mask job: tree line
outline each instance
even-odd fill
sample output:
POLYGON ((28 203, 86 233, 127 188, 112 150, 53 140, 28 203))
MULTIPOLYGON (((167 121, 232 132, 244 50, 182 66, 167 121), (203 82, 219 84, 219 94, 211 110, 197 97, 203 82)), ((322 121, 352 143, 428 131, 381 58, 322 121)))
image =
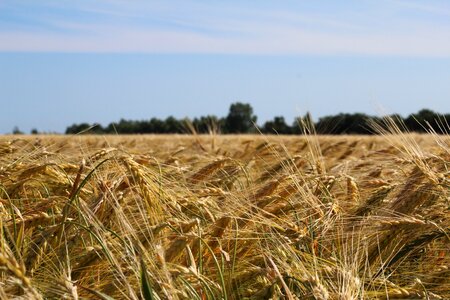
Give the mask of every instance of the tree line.
MULTIPOLYGON (((282 116, 277 116, 260 126, 256 125, 257 119, 250 104, 237 102, 231 105, 227 116, 220 118, 213 115, 203 116, 192 119, 186 118, 180 119, 170 116, 165 119, 152 118, 148 120, 128 120, 122 119, 118 122, 114 122, 104 127, 98 124, 92 124, 84 123, 72 125, 66 128, 65 134, 78 134, 82 133, 97 134, 148 134, 197 133, 201 134, 214 132, 228 134, 249 133, 280 134, 297 134, 308 133, 313 128, 315 133, 322 134, 374 134, 373 124, 379 124, 382 128, 387 126, 382 120, 386 117, 377 117, 359 113, 343 113, 322 117, 314 123, 309 113, 303 116, 296 118, 292 124, 288 124, 282 116)), ((414 132, 427 132, 431 130, 437 133, 448 133, 449 126, 446 120, 450 120, 450 114, 440 114, 428 109, 423 109, 418 112, 410 115, 405 118, 399 115, 389 115, 389 119, 403 131, 414 132)))

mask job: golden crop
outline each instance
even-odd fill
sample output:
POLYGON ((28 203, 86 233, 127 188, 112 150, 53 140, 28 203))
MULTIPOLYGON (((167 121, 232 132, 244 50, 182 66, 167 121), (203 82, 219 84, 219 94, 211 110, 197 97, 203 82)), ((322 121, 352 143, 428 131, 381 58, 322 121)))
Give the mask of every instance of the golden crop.
POLYGON ((326 299, 450 299, 450 141, 447 136, 427 135, 386 135, 369 137, 345 136, 338 137, 316 136, 287 137, 243 136, 40 136, 36 137, 6 136, 0 138, 0 206, 1 224, 0 267, 0 299, 37 299, 326 299))

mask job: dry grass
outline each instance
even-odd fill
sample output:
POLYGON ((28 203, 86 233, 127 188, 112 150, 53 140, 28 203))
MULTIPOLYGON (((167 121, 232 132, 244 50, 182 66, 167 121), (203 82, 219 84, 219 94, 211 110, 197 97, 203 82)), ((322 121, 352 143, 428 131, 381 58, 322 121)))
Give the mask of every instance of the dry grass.
POLYGON ((1 217, 0 272, 0 299, 35 299, 302 299, 450 299, 450 141, 446 135, 387 135, 373 137, 156 136, 0 137, 0 213, 1 217))

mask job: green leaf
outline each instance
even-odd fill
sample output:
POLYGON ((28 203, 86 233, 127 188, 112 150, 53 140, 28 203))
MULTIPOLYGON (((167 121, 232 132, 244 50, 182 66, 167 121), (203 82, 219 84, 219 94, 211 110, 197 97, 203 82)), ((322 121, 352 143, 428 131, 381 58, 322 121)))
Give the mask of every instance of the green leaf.
POLYGON ((113 300, 115 299, 111 297, 99 291, 94 290, 87 287, 82 286, 80 285, 76 285, 79 287, 85 290, 99 298, 103 300, 113 300))
POLYGON ((146 266, 143 260, 141 260, 141 289, 143 296, 144 299, 147 300, 154 300, 152 288, 148 278, 146 266))

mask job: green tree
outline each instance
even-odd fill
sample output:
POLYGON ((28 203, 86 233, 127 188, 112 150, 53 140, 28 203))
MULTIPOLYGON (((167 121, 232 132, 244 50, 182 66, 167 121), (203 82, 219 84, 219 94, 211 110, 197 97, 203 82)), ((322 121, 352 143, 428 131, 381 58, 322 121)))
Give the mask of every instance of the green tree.
POLYGON ((80 124, 74 124, 68 127, 67 128, 65 133, 68 134, 77 134, 88 130, 91 126, 90 124, 86 123, 82 123, 80 124))
POLYGON ((371 117, 361 113, 348 114, 340 113, 341 114, 330 116, 321 117, 316 125, 316 129, 318 133, 323 134, 371 134, 374 132, 370 127, 370 121, 371 117))
POLYGON ((291 132, 291 128, 290 126, 286 124, 284 117, 280 116, 276 116, 273 120, 269 121, 266 122, 263 126, 262 131, 265 133, 290 134, 291 132))
POLYGON ((293 134, 308 134, 313 133, 315 129, 315 125, 311 115, 308 111, 303 117, 300 116, 295 118, 295 119, 291 128, 291 130, 293 134))
POLYGON ((212 133, 216 133, 220 132, 221 126, 221 120, 217 117, 213 115, 209 115, 205 116, 201 116, 200 118, 196 118, 192 121, 192 125, 193 125, 197 133, 201 134, 212 133))
POLYGON ((165 124, 165 133, 182 133, 183 131, 183 125, 181 121, 172 116, 170 116, 166 118, 164 122, 165 124))
POLYGON ((447 125, 446 126, 445 116, 434 112, 434 111, 427 109, 423 109, 418 112, 410 115, 405 119, 405 123, 407 127, 410 131, 423 132, 427 132, 431 130, 431 129, 438 133, 445 133, 447 125))
POLYGON ((81 133, 90 134, 100 134, 105 132, 105 131, 101 125, 97 124, 79 123, 81 124, 74 124, 66 128, 65 134, 77 134, 81 133))
POLYGON ((19 135, 24 133, 19 129, 19 128, 18 126, 15 126, 13 129, 12 133, 16 135, 19 135))
POLYGON ((234 103, 230 106, 229 112, 225 120, 225 124, 224 128, 226 133, 248 133, 254 130, 254 124, 256 124, 257 116, 253 114, 253 109, 250 104, 246 104, 238 102, 234 103))

